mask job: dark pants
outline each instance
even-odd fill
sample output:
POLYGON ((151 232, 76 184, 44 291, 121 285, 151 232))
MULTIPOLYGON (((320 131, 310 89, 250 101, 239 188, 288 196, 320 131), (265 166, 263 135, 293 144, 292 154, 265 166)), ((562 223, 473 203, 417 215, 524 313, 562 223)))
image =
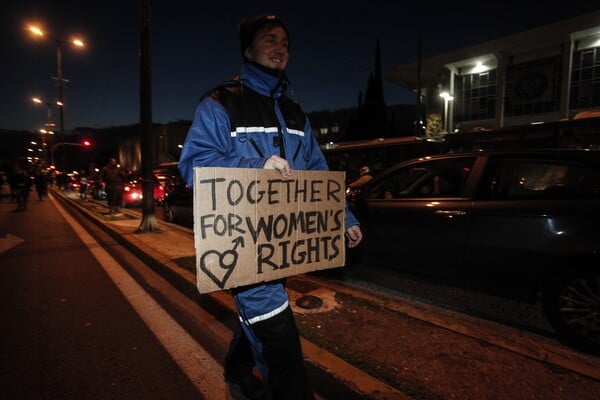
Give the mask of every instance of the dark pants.
POLYGON ((122 194, 121 187, 115 187, 107 186, 106 189, 107 199, 107 203, 110 213, 115 213, 119 211, 122 201, 122 194))
POLYGON ((14 192, 16 196, 17 206, 17 210, 23 211, 26 209, 26 205, 28 200, 30 189, 30 187, 25 184, 18 184, 14 192))
POLYGON ((226 375, 230 376, 236 380, 240 380, 244 376, 252 374, 255 363, 251 349, 251 346, 247 338, 242 329, 239 319, 237 319, 237 324, 234 329, 234 335, 229 347, 229 351, 226 357, 225 366, 225 371, 226 375))
POLYGON ((44 197, 47 193, 47 191, 45 186, 36 186, 36 191, 38 195, 38 199, 41 200, 43 199, 43 195, 44 197))
MULTIPOLYGON (((262 357, 268 368, 268 376, 265 377, 270 398, 274 400, 313 400, 314 396, 306 375, 298 330, 290 307, 287 307, 284 311, 273 317, 250 326, 250 332, 262 347, 262 357)), ((225 364, 226 375, 239 376, 251 373, 254 363, 250 342, 238 322, 225 364)))

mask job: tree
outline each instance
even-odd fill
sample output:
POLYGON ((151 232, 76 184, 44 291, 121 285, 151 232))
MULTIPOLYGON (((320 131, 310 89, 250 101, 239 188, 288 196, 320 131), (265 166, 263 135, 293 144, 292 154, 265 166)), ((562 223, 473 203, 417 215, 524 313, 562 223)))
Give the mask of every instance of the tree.
POLYGON ((374 70, 369 76, 367 87, 363 98, 361 93, 359 97, 359 101, 356 118, 350 125, 349 132, 350 139, 354 140, 371 138, 388 137, 390 132, 389 125, 387 118, 387 107, 385 103, 383 89, 383 78, 381 64, 381 58, 379 41, 377 39, 374 63, 374 70))

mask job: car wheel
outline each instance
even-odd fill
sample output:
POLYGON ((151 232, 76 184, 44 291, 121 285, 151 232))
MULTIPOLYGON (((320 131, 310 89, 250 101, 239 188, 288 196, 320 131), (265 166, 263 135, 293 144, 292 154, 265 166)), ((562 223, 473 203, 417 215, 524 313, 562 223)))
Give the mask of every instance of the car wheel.
POLYGON ((555 280, 549 287, 544 296, 544 310, 549 321, 558 332, 562 339, 566 340, 569 344, 600 355, 600 276, 597 272, 588 274, 574 275, 555 280))
POLYGON ((174 222, 174 215, 173 211, 171 207, 167 205, 164 205, 163 212, 163 217, 164 221, 169 222, 174 222))

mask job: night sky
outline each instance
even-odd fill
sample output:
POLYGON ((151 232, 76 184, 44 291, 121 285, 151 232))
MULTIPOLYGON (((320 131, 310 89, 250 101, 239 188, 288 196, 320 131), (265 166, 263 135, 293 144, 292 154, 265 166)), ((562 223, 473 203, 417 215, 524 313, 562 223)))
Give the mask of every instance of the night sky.
MULTIPOLYGON (((383 69, 415 60, 418 36, 422 39, 424 58, 555 22, 599 9, 596 2, 588 0, 555 4, 535 2, 420 1, 408 7, 408 2, 383 0, 325 1, 250 1, 150 0, 153 96, 153 122, 160 123, 191 119, 200 96, 215 85, 236 75, 242 65, 236 26, 243 17, 264 13, 275 13, 285 22, 290 32, 291 57, 287 72, 292 82, 292 95, 307 112, 355 107, 373 69, 376 41, 380 41, 383 69)), ((139 122, 139 1, 7 0, 1 4, 0 39, 1 81, 0 102, 1 118, 0 129, 36 130, 45 124, 47 107, 31 103, 31 97, 40 96, 49 101, 56 100, 56 47, 54 41, 35 38, 26 31, 26 24, 36 22, 61 40, 77 33, 88 45, 83 51, 68 47, 63 48, 63 75, 69 81, 64 90, 66 130, 85 126, 97 128, 133 124, 139 122)), ((388 105, 414 102, 413 97, 404 90, 384 81, 385 100, 388 105)))

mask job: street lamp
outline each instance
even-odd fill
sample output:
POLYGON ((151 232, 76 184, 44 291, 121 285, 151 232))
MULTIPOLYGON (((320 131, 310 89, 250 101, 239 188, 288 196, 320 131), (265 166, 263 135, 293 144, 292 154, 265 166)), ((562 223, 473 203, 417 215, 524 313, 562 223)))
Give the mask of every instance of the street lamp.
POLYGON ((58 100, 56 104, 59 106, 60 132, 61 136, 61 140, 64 144, 64 118, 63 111, 64 107, 63 96, 63 88, 64 82, 68 81, 63 78, 62 71, 62 46, 69 43, 77 47, 84 47, 85 45, 83 41, 77 38, 67 41, 50 36, 39 27, 31 25, 27 28, 36 36, 42 37, 47 36, 56 43, 57 69, 57 78, 56 76, 58 91, 58 100))
POLYGON ((454 100, 454 97, 448 92, 444 91, 438 95, 444 99, 444 117, 443 122, 444 132, 448 132, 448 125, 447 127, 448 121, 448 103, 453 100, 454 100))
MULTIPOLYGON (((47 119, 46 124, 45 124, 48 129, 52 129, 55 125, 53 121, 52 120, 52 113, 51 109, 52 103, 48 102, 41 98, 37 97, 33 97, 32 100, 35 103, 39 104, 43 104, 47 106, 47 119)), ((57 107, 59 102, 57 102, 56 101, 57 107)))
POLYGON ((39 129, 40 134, 42 139, 42 147, 46 150, 47 143, 46 142, 46 135, 54 135, 54 129, 56 125, 55 124, 52 119, 52 113, 51 109, 52 103, 49 102, 39 97, 33 97, 32 100, 35 103, 39 104, 43 104, 47 106, 47 117, 45 125, 45 128, 39 129))

